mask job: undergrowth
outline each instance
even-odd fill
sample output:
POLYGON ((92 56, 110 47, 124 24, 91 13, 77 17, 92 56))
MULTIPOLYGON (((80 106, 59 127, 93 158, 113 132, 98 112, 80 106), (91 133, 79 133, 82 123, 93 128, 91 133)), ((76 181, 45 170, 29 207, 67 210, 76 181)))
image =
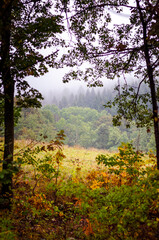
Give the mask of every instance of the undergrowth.
POLYGON ((48 144, 38 145, 38 148, 29 149, 17 156, 17 160, 21 165, 21 169, 14 177, 14 194, 12 202, 12 208, 10 212, 6 210, 0 210, 0 239, 35 239, 39 240, 43 239, 76 240, 88 239, 89 240, 121 240, 136 240, 140 239, 145 240, 157 240, 159 236, 159 173, 151 163, 151 159, 146 158, 135 152, 131 144, 124 144, 120 146, 118 153, 109 155, 95 156, 98 166, 92 158, 91 168, 87 167, 88 161, 81 159, 77 156, 74 157, 63 149, 63 135, 58 135, 55 141, 48 144))

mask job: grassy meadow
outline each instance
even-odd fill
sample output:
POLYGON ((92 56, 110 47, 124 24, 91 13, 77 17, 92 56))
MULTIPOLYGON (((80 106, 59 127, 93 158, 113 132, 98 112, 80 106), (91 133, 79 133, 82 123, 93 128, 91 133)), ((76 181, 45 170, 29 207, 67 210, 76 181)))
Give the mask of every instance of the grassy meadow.
POLYGON ((70 147, 63 145, 59 137, 58 141, 51 144, 44 143, 35 145, 35 142, 21 140, 15 141, 15 160, 20 168, 18 172, 14 174, 13 185, 13 197, 12 208, 10 212, 3 209, 0 210, 0 239, 38 239, 78 240, 87 239, 116 240, 120 239, 133 240, 137 239, 154 240, 158 239, 159 233, 159 174, 155 167, 155 156, 151 153, 146 156, 139 155, 131 149, 124 147, 115 153, 97 149, 86 149, 79 147, 70 147), (106 161, 113 165, 106 166, 104 163, 97 164, 96 156, 101 155, 107 156, 106 161), (118 166, 114 163, 114 159, 119 162, 118 166))

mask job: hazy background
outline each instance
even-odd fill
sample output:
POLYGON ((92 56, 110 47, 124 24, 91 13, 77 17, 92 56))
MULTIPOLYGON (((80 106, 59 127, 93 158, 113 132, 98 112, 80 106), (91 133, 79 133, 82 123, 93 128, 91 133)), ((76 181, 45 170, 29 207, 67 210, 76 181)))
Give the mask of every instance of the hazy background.
MULTIPOLYGON (((85 92, 87 89, 87 83, 83 81, 77 81, 75 80, 68 83, 63 83, 62 79, 65 74, 69 71, 69 68, 57 69, 55 69, 49 68, 49 72, 43 76, 37 78, 31 77, 27 77, 26 79, 31 86, 40 91, 45 99, 46 101, 50 96, 63 95, 67 94, 67 92, 73 92, 75 95, 79 90, 81 87, 85 92)), ((125 23, 129 23, 129 19, 130 13, 129 9, 125 8, 123 12, 123 13, 118 14, 114 11, 110 11, 112 17, 112 21, 111 24, 113 28, 113 24, 118 23, 116 24, 125 23)), ((111 89, 113 89, 113 86, 117 84, 117 80, 111 80, 104 78, 106 79, 102 79, 103 81, 104 88, 111 89)), ((70 36, 70 32, 67 32, 67 25, 66 28, 66 32, 64 33, 64 37, 68 42, 70 41, 71 42, 74 37, 74 35, 70 36)), ((56 49, 48 49, 43 52, 44 51, 42 51, 45 56, 55 50, 56 49)), ((97 87, 96 86, 95 91, 103 91, 103 87, 97 87)), ((132 76, 128 76, 129 81, 134 81, 132 76)), ((62 51, 64 51, 63 48, 62 51)), ((121 80, 122 82, 122 77, 121 80)))

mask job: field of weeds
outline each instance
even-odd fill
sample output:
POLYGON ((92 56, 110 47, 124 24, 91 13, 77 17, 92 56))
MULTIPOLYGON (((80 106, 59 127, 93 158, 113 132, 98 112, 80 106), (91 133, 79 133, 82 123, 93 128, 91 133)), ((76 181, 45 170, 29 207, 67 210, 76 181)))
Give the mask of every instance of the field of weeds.
POLYGON ((159 173, 155 168, 155 157, 152 153, 147 156, 135 152, 131 145, 126 144, 121 146, 116 153, 112 153, 102 150, 73 147, 64 146, 59 136, 55 142, 49 143, 38 144, 22 141, 15 141, 15 159, 19 165, 19 172, 14 175, 12 208, 10 212, 7 210, 0 210, 0 239, 42 239, 75 240, 90 239, 113 240, 124 239, 128 240, 143 239, 157 240, 159 236, 159 173))

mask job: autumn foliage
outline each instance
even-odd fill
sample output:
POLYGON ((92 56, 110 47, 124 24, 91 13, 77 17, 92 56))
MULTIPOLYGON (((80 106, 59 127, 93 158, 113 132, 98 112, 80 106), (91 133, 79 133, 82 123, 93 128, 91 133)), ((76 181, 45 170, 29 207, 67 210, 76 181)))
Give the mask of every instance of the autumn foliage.
POLYGON ((95 153, 95 157, 88 160, 87 156, 96 149, 89 150, 70 148, 63 145, 64 133, 60 132, 56 137, 54 141, 38 144, 19 152, 20 142, 17 143, 17 154, 16 158, 20 165, 20 171, 14 175, 14 194, 12 202, 12 208, 10 212, 2 209, 0 212, 0 239, 66 239, 71 240, 76 239, 80 240, 85 239, 131 239, 135 240, 142 239, 158 240, 159 210, 159 174, 154 165, 154 156, 152 152, 148 156, 143 156, 143 153, 136 152, 131 144, 123 144, 118 148, 118 153, 100 154, 95 153), (80 154, 84 151, 83 158, 80 154))

